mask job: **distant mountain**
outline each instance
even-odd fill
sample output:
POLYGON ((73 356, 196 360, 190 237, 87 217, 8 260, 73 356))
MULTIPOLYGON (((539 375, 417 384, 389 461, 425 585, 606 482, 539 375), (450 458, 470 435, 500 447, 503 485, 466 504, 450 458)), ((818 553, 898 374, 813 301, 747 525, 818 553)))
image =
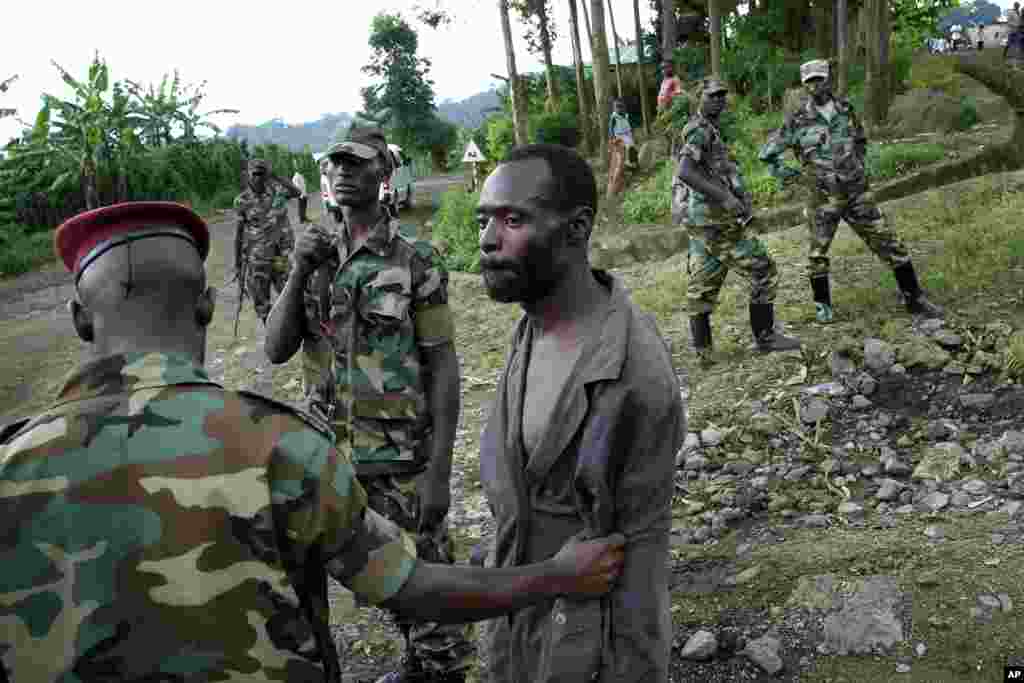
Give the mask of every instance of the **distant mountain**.
POLYGON ((457 102, 448 100, 438 105, 438 113, 440 117, 456 125, 476 129, 494 109, 500 109, 501 101, 496 91, 490 91, 477 94, 457 102))
MULTIPOLYGON (((322 152, 337 135, 351 124, 354 116, 348 113, 342 112, 325 115, 316 121, 292 125, 279 118, 275 118, 258 125, 235 124, 225 132, 226 137, 239 140, 244 139, 251 145, 271 143, 285 145, 294 151, 302 151, 307 144, 314 153, 322 152)), ((446 100, 438 106, 438 116, 461 127, 477 128, 493 110, 501 107, 501 101, 495 90, 477 94, 460 101, 446 100)))
POLYGON ((295 125, 286 124, 283 120, 276 118, 258 125, 249 125, 237 124, 230 127, 225 133, 226 137, 234 139, 246 139, 250 145, 271 143, 285 145, 294 151, 302 151, 307 144, 315 152, 321 152, 328 146, 338 132, 348 127, 354 116, 344 112, 340 113, 324 114, 319 120, 295 125))

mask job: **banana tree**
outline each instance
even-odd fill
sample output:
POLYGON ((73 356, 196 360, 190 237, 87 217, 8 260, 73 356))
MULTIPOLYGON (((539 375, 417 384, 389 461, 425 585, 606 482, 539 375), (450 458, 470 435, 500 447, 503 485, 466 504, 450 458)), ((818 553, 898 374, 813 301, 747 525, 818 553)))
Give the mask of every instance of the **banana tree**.
POLYGON ((133 81, 125 80, 125 88, 133 98, 132 113, 139 118, 141 138, 145 144, 153 146, 166 146, 175 141, 174 131, 179 127, 182 131, 181 139, 188 142, 196 142, 199 129, 205 128, 215 133, 220 133, 221 129, 208 119, 212 116, 225 113, 238 114, 238 109, 222 109, 200 112, 199 108, 205 96, 205 81, 196 86, 181 83, 180 74, 176 70, 171 74, 165 74, 157 88, 152 85, 145 87, 133 81))
POLYGON ((56 62, 52 62, 64 81, 75 93, 75 101, 63 100, 49 94, 43 94, 44 105, 38 116, 32 138, 35 143, 72 167, 57 177, 50 191, 56 191, 71 181, 76 170, 84 190, 86 207, 91 210, 100 204, 97 178, 101 155, 110 153, 111 108, 104 98, 110 87, 109 72, 106 63, 96 54, 89 68, 87 80, 83 82, 76 79, 56 62))

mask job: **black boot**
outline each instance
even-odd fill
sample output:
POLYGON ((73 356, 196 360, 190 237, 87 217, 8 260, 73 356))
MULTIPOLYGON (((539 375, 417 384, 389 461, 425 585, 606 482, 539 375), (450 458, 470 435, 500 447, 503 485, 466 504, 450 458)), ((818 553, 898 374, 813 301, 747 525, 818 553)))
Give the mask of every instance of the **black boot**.
POLYGON ((711 355, 713 347, 710 320, 710 312, 705 312, 690 316, 689 320, 691 333, 692 345, 702 365, 709 365, 712 361, 711 355))
POLYGON ((810 280, 813 296, 816 307, 816 318, 819 323, 826 324, 833 322, 833 311, 830 293, 830 285, 828 273, 824 274, 812 276, 810 280))
POLYGON ((893 272, 904 299, 908 311, 914 315, 920 315, 927 318, 942 318, 944 313, 942 308, 928 301, 921 289, 912 263, 908 263, 895 267, 893 272))
POLYGON ((792 350, 801 348, 801 344, 798 339, 784 335, 775 330, 774 308, 772 304, 749 304, 750 322, 757 350, 763 353, 792 350))

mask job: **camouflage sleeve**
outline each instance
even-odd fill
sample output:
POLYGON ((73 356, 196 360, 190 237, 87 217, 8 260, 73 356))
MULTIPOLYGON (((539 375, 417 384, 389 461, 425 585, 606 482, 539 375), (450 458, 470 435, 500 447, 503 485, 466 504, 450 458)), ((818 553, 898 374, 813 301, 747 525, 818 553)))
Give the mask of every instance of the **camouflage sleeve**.
POLYGON ((438 251, 428 242, 420 240, 415 243, 417 255, 412 264, 412 276, 413 298, 412 312, 414 319, 417 343, 420 346, 435 346, 453 340, 455 335, 454 320, 448 301, 448 272, 438 251))
POLYGON ((771 134, 766 142, 762 147, 758 156, 759 160, 770 165, 774 165, 781 162, 781 157, 789 147, 793 146, 794 136, 794 124, 791 116, 787 116, 782 126, 771 134))
POLYGON ((709 141, 706 132, 702 127, 698 125, 683 133, 683 145, 679 155, 680 163, 684 157, 689 158, 695 163, 700 163, 706 155, 706 148, 709 141))
POLYGON ((855 143, 863 150, 866 148, 868 141, 861 121, 852 104, 847 103, 850 120, 850 130, 855 143))
POLYGON ((236 215, 239 221, 244 221, 245 218, 244 213, 242 206, 242 194, 236 196, 233 203, 233 207, 236 213, 236 215))
POLYGON ((412 573, 417 558, 414 541, 394 524, 379 516, 367 507, 367 496, 348 457, 333 447, 328 439, 312 429, 303 429, 283 436, 275 449, 278 457, 272 472, 275 504, 288 507, 285 530, 288 537, 302 545, 320 544, 328 572, 337 580, 372 604, 383 602, 397 593, 412 573))

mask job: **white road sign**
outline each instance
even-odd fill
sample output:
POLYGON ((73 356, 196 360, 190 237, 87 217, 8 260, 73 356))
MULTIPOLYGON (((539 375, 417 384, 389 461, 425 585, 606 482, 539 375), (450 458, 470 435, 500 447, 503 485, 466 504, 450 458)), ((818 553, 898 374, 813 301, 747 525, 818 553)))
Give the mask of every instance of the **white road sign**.
POLYGON ((486 160, 473 140, 470 140, 465 152, 462 160, 464 163, 481 162, 486 160))

